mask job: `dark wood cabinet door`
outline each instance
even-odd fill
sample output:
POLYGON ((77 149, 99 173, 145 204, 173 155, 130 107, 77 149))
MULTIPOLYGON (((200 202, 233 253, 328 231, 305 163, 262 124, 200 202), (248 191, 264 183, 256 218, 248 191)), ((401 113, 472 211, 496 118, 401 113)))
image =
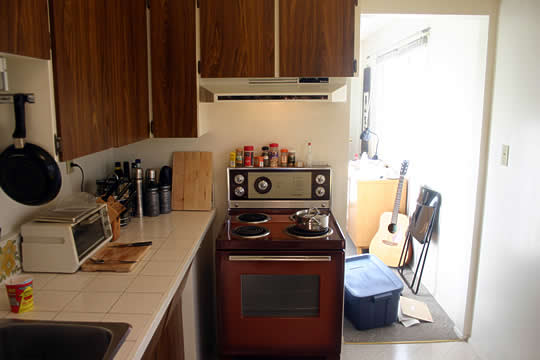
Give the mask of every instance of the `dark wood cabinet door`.
POLYGON ((62 140, 61 160, 65 161, 107 149, 114 146, 121 146, 147 138, 149 133, 148 81, 146 27, 146 0, 87 0, 83 1, 61 0, 51 0, 50 5, 57 122, 58 133, 62 140))
POLYGON ((185 283, 185 278, 182 283, 171 300, 171 302, 168 307, 143 355, 141 360, 184 360, 185 356, 184 349, 183 320, 182 319, 182 294, 185 283))
POLYGON ((47 6, 47 0, 0 0, 0 52, 3 52, 32 57, 46 59, 50 59, 50 45, 49 26, 47 6))
POLYGON ((110 0, 106 2, 108 43, 105 60, 109 75, 107 89, 109 93, 107 107, 111 109, 111 117, 114 123, 114 146, 123 146, 149 137, 149 110, 147 39, 146 28, 146 0, 110 0))
POLYGON ((200 0, 200 9, 201 59, 201 77, 206 78, 243 77, 273 77, 275 73, 274 68, 274 46, 275 42, 274 27, 274 0, 200 0))
POLYGON ((83 1, 61 0, 51 0, 50 5, 56 111, 58 133, 62 140, 61 160, 65 161, 109 148, 113 143, 113 126, 111 112, 106 110, 108 91, 106 48, 107 44, 104 40, 110 35, 106 33, 106 0, 87 0, 83 1))
POLYGON ((354 59, 354 16, 355 4, 354 0, 280 0, 279 30, 280 34, 280 76, 303 76, 346 77, 354 75, 353 63, 354 59))
POLYGON ((150 27, 151 39, 151 56, 153 131, 155 137, 197 137, 197 70, 196 47, 196 0, 152 0, 151 5, 151 23, 150 27))

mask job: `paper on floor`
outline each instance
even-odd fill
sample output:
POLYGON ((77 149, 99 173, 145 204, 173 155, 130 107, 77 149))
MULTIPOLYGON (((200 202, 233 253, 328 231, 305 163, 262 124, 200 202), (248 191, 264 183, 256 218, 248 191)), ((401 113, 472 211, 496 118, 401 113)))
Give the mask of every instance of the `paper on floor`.
POLYGON ((433 322, 432 316, 426 304, 420 301, 408 298, 402 296, 400 299, 400 309, 404 316, 428 322, 433 322))
POLYGON ((405 316, 401 310, 401 307, 399 307, 398 310, 398 318, 399 322, 403 325, 408 328, 408 327, 419 324, 420 322, 419 320, 406 316, 405 316))

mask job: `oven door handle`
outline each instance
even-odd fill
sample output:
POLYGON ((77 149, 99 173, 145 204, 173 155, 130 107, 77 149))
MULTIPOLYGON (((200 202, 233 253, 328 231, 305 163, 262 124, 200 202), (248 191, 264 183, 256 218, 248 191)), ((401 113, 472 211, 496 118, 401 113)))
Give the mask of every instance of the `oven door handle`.
POLYGON ((332 260, 331 256, 233 256, 229 256, 229 261, 256 261, 279 262, 331 262, 332 260))
POLYGON ((90 225, 93 224, 98 220, 101 218, 101 214, 98 212, 79 223, 84 226, 86 225, 90 225))

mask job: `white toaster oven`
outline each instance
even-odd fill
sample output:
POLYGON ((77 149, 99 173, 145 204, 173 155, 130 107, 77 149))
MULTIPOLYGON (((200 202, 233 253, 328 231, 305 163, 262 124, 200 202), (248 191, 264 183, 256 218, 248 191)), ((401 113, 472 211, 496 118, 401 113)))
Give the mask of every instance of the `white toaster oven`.
POLYGON ((27 272, 46 272, 73 273, 77 271, 82 263, 92 256, 95 252, 112 239, 112 230, 108 215, 106 204, 100 204, 94 209, 85 211, 84 215, 69 220, 50 222, 32 221, 21 226, 22 244, 22 262, 23 270, 27 272))

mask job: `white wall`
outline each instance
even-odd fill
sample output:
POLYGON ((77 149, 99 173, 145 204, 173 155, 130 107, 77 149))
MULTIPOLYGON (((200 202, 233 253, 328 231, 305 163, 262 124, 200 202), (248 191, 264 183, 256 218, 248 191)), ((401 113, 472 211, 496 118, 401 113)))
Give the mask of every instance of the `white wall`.
MULTIPOLYGON (((401 40, 426 28, 431 28, 427 52, 427 59, 424 70, 427 75, 424 79, 417 78, 423 85, 414 91, 418 97, 411 109, 408 104, 401 104, 398 111, 384 124, 381 117, 372 124, 372 129, 380 136, 379 157, 386 161, 392 161, 399 169, 399 162, 405 158, 411 161, 408 174, 409 182, 409 215, 414 211, 420 186, 426 185, 442 193, 442 205, 437 229, 433 237, 422 281, 456 324, 457 329, 463 334, 469 281, 469 266, 473 244, 475 210, 477 205, 475 200, 480 162, 484 85, 485 81, 488 21, 488 16, 424 15, 378 15, 391 18, 384 27, 361 42, 363 58, 388 50, 401 40)), ((415 245, 415 253, 419 255, 421 247, 415 245)))
POLYGON ((477 293, 474 311, 472 336, 470 341, 483 359, 538 359, 538 335, 540 331, 540 312, 537 307, 540 302, 540 285, 538 278, 540 271, 540 212, 537 207, 540 202, 540 170, 538 166, 540 123, 540 69, 538 62, 540 55, 540 3, 536 0, 503 0, 501 5, 498 36, 492 122, 489 146, 489 157, 487 187, 479 266, 477 293), (508 168, 500 165, 501 144, 510 144, 510 159, 508 168))
POLYGON ((226 170, 230 152, 243 145, 254 145, 259 153, 262 146, 276 141, 281 147, 294 148, 297 152, 297 160, 305 159, 305 144, 309 139, 313 144, 313 163, 328 163, 334 170, 333 197, 333 209, 341 224, 345 224, 346 210, 348 144, 349 132, 349 103, 292 103, 276 102, 274 103, 226 103, 202 104, 208 121, 209 132, 198 139, 150 139, 115 150, 115 156, 119 161, 130 160, 141 156, 144 168, 159 167, 170 164, 173 151, 213 151, 215 195, 215 206, 218 211, 216 223, 221 224, 227 207, 226 170))
MULTIPOLYGON (((59 195, 51 203, 40 206, 28 206, 17 203, 6 195, 3 190, 0 190, 0 226, 2 229, 2 235, 6 235, 9 233, 19 231, 20 225, 30 220, 38 212, 45 207, 53 205, 57 200, 76 192, 80 191, 81 178, 80 171, 76 168, 69 176, 66 172, 66 163, 59 163, 59 167, 62 175, 62 186, 59 195)), ((83 157, 74 161, 85 169, 85 191, 92 193, 95 191, 95 180, 102 178, 109 174, 113 169, 114 161, 112 149, 83 157)), ((0 122, 4 122, 4 118, 0 117, 0 122)), ((4 137, 4 132, 0 136, 4 137)))

